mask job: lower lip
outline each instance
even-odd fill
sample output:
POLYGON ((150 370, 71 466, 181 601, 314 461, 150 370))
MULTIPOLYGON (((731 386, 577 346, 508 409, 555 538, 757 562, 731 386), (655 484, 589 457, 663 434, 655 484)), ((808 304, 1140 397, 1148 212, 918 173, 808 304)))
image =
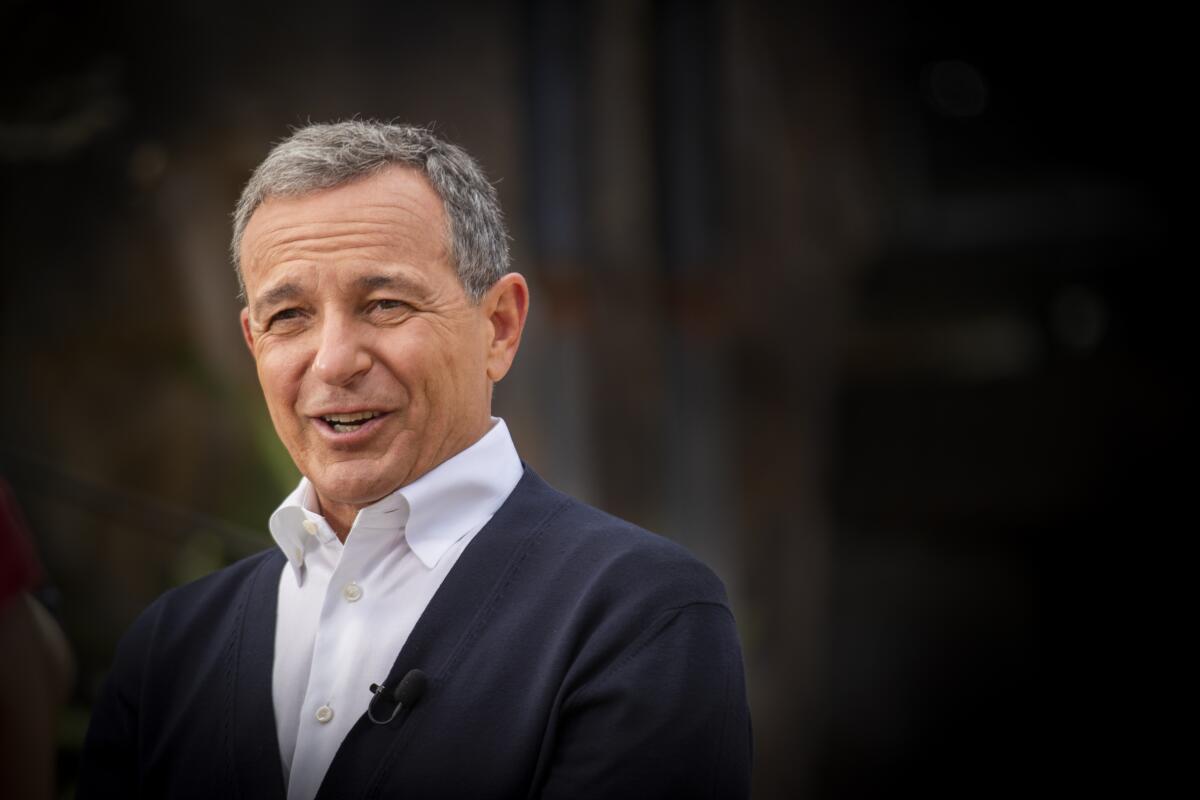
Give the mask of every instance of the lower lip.
POLYGON ((314 424, 326 440, 336 445, 354 446, 363 442, 372 437, 375 432, 389 415, 385 413, 375 417, 363 423, 353 431, 343 432, 335 431, 330 424, 319 418, 314 419, 314 424))

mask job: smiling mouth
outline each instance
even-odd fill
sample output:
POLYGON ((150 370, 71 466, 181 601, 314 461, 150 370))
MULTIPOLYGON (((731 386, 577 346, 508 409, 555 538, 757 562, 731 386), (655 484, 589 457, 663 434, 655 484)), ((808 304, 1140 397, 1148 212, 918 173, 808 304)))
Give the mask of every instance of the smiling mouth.
POLYGON ((358 413, 324 415, 319 418, 331 428, 335 433, 351 433, 356 431, 372 419, 382 416, 382 412, 375 411, 357 412, 358 413))

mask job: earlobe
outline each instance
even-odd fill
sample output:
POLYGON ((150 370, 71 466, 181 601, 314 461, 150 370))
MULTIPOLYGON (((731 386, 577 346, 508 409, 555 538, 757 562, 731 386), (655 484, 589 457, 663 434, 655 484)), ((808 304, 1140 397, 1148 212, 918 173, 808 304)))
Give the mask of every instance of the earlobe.
POLYGON ((523 276, 518 273, 507 273, 489 291, 488 301, 490 309, 489 317, 491 336, 489 347, 487 370, 488 378, 495 383, 501 380, 508 372, 516 355, 528 312, 529 296, 527 284, 523 276))

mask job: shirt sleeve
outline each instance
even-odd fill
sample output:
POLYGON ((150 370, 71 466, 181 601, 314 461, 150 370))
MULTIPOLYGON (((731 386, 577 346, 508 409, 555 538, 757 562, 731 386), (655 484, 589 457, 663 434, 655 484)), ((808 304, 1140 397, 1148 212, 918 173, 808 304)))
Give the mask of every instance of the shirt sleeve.
POLYGON ((596 679, 580 687, 563 705, 556 732, 556 746, 539 795, 544 800, 596 798, 744 798, 749 796, 752 742, 741 653, 732 616, 725 606, 714 603, 696 603, 664 612, 596 679))

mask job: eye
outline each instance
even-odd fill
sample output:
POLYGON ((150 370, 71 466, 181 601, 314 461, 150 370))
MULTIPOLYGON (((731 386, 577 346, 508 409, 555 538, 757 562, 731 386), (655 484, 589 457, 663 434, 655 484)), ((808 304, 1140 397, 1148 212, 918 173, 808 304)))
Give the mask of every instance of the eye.
POLYGON ((299 308, 285 308, 271 315, 267 323, 267 327, 270 328, 278 323, 282 323, 299 318, 302 312, 299 308))
POLYGON ((387 312, 400 312, 409 310, 412 307, 407 303, 403 301, 394 299, 379 299, 372 302, 369 307, 370 311, 387 312))

